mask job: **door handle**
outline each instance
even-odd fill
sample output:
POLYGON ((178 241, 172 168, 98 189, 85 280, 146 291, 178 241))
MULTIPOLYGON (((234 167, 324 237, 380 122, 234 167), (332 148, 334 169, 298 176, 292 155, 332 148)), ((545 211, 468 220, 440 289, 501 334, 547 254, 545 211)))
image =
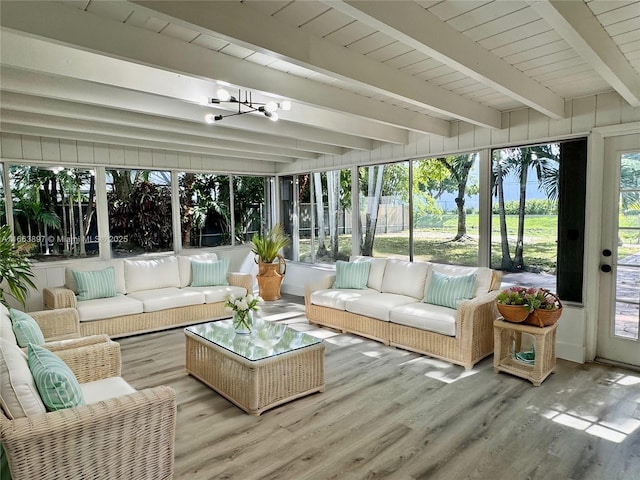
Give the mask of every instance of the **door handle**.
POLYGON ((604 264, 600 266, 600 270, 605 273, 608 273, 612 271, 612 269, 611 265, 605 264, 604 264))

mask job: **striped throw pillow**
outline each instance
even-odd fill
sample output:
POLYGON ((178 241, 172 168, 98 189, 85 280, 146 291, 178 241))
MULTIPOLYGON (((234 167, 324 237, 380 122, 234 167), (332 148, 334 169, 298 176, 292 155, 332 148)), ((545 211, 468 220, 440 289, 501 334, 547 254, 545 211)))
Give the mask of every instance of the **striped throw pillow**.
POLYGON ((81 387, 74 374, 64 362, 52 352, 40 346, 29 344, 27 352, 27 361, 38 391, 47 410, 52 411, 79 406, 85 404, 84 396, 81 387))
POLYGON ((78 290, 77 300, 86 300, 114 297, 118 295, 115 284, 115 271, 114 267, 109 267, 103 270, 89 271, 72 270, 73 276, 77 284, 78 290))
POLYGON ((336 279, 333 285, 333 288, 338 289, 367 289, 367 283, 371 266, 369 261, 350 262, 340 261, 336 261, 336 279))
POLYGON ((191 286, 197 287, 216 286, 224 286, 228 285, 227 276, 229 265, 229 259, 211 260, 199 260, 191 259, 192 275, 192 279, 191 286))
POLYGON ((15 309, 10 309, 10 315, 13 331, 17 342, 20 347, 26 347, 30 343, 38 345, 44 344, 45 340, 42 332, 37 322, 28 314, 15 309))
POLYGON ((434 271, 433 270, 431 279, 423 302, 456 309, 460 301, 472 298, 476 279, 476 273, 466 275, 450 276, 434 271))

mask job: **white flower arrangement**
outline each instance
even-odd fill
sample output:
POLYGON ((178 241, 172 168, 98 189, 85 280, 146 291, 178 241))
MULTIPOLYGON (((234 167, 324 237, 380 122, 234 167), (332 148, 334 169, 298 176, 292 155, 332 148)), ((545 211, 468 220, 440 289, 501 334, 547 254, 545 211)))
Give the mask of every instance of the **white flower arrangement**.
POLYGON ((233 321, 236 329, 240 328, 246 331, 251 332, 252 325, 250 312, 260 310, 259 304, 264 301, 261 296, 250 294, 240 297, 235 297, 232 293, 226 297, 225 308, 226 311, 235 313, 233 321))

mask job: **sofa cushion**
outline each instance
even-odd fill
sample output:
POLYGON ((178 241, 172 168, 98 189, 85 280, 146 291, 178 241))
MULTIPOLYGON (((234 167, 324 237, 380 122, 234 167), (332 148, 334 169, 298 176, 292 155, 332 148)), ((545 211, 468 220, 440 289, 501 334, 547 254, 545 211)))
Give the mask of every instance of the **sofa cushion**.
POLYGON ((129 293, 173 287, 179 288, 180 284, 180 278, 177 257, 172 256, 161 259, 145 260, 134 260, 124 259, 125 281, 128 294, 129 293))
POLYGON ((472 298, 477 275, 473 273, 466 275, 446 275, 433 270, 423 302, 450 308, 456 309, 460 301, 466 300, 472 298))
POLYGON ((68 366, 58 356, 46 349, 37 345, 29 344, 27 356, 28 364, 41 398, 47 409, 52 411, 84 405, 84 397, 79 384, 75 376, 68 366))
POLYGON ((30 343, 41 345, 45 343, 44 336, 37 322, 28 314, 15 309, 11 309, 10 313, 13 330, 17 343, 21 347, 26 347, 30 343))
POLYGON ((92 271, 71 270, 77 285, 78 290, 77 299, 81 301, 102 298, 115 297, 118 293, 115 284, 115 268, 112 266, 105 269, 92 271))
POLYGON ((228 285, 227 276, 229 264, 229 259, 213 260, 201 260, 191 259, 192 279, 191 286, 197 287, 216 286, 221 286, 228 285))
POLYGON ((143 312, 151 312, 170 309, 172 308, 188 306, 200 304, 205 304, 204 294, 194 290, 174 288, 161 288, 157 289, 137 292, 129 294, 128 297, 138 300, 143 303, 143 312))
POLYGON ((397 324, 443 334, 449 336, 455 336, 456 332, 456 310, 446 307, 419 302, 396 307, 390 312, 390 322, 397 324))
POLYGON ((389 321, 389 314, 392 309, 403 305, 416 302, 415 298, 409 296, 386 293, 377 293, 373 295, 367 295, 356 298, 346 300, 345 305, 347 311, 357 314, 385 321, 389 321))
POLYGON ((382 292, 382 286, 387 258, 378 258, 363 256, 350 256, 350 262, 358 262, 367 261, 371 264, 369 275, 367 282, 367 286, 372 289, 382 292))
POLYGON ((345 289, 333 289, 319 290, 311 293, 310 300, 311 304, 341 310, 346 310, 346 301, 378 293, 376 290, 370 289, 365 290, 345 289))
POLYGON ((15 344, 0 337, 0 405, 8 418, 15 419, 46 412, 45 406, 41 399, 29 368, 26 354, 15 344))
POLYGON ((382 286, 382 292, 408 296, 418 299, 424 298, 425 285, 427 276, 430 269, 430 264, 423 262, 412 262, 393 259, 388 259, 386 264, 382 286))
POLYGON ((177 257, 178 259, 180 283, 181 289, 190 285, 192 281, 192 272, 191 263, 192 259, 201 260, 217 260, 218 258, 217 254, 213 252, 205 252, 200 254, 188 255, 182 255, 177 257))
POLYGON ((346 262, 338 260, 336 263, 336 278, 332 288, 339 289, 366 289, 371 265, 370 261, 346 262))
POLYGON ((4 307, 7 313, 0 312, 0 338, 14 344, 18 344, 14 334, 13 327, 8 310, 4 307))
POLYGON ((143 312, 143 305, 141 301, 127 296, 120 295, 109 298, 89 300, 78 303, 77 308, 79 316, 81 322, 98 320, 128 315, 138 314, 143 312))
POLYGON ((133 387, 131 387, 122 377, 110 377, 103 379, 85 383, 80 385, 84 396, 85 402, 88 405, 129 394, 137 392, 133 387))
MULTIPOLYGON (((493 275, 493 271, 489 268, 485 267, 475 267, 456 265, 454 265, 431 263, 431 271, 436 271, 448 275, 466 275, 476 273, 476 279, 474 291, 472 298, 478 297, 487 293, 490 291, 493 275)), ((427 282, 427 287, 430 281, 431 274, 428 275, 427 282)))
POLYGON ((78 292, 78 287, 72 271, 89 271, 104 270, 105 268, 114 267, 115 285, 117 293, 123 294, 123 295, 127 293, 125 282, 124 269, 124 263, 122 259, 115 259, 117 260, 101 261, 96 261, 74 262, 73 265, 65 269, 65 287, 72 290, 77 296, 78 292))
POLYGON ((246 288, 237 286, 228 285, 226 286, 218 286, 196 287, 187 287, 182 290, 189 291, 193 291, 198 292, 204 295, 204 303, 209 304, 221 302, 225 302, 227 295, 233 295, 236 297, 241 297, 247 294, 246 288))

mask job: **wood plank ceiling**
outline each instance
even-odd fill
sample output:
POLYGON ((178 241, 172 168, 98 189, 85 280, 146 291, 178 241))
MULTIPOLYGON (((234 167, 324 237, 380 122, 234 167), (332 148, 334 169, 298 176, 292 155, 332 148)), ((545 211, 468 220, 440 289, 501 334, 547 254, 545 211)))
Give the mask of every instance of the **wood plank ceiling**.
POLYGON ((562 118, 566 99, 615 90, 632 106, 640 106, 640 1, 563 1, 559 0, 507 1, 494 0, 338 1, 105 1, 87 0, 52 2, 0 1, 1 46, 0 109, 2 132, 187 152, 245 162, 268 162, 275 173, 280 163, 373 148, 378 142, 407 143, 410 131, 431 135, 450 136, 450 121, 460 121, 489 128, 500 128, 501 112, 528 107, 553 118, 562 118), (222 83, 233 91, 252 91, 254 101, 291 100, 294 106, 275 123, 256 113, 231 117, 211 126, 204 121, 206 113, 229 114, 229 110, 205 104, 222 83))

